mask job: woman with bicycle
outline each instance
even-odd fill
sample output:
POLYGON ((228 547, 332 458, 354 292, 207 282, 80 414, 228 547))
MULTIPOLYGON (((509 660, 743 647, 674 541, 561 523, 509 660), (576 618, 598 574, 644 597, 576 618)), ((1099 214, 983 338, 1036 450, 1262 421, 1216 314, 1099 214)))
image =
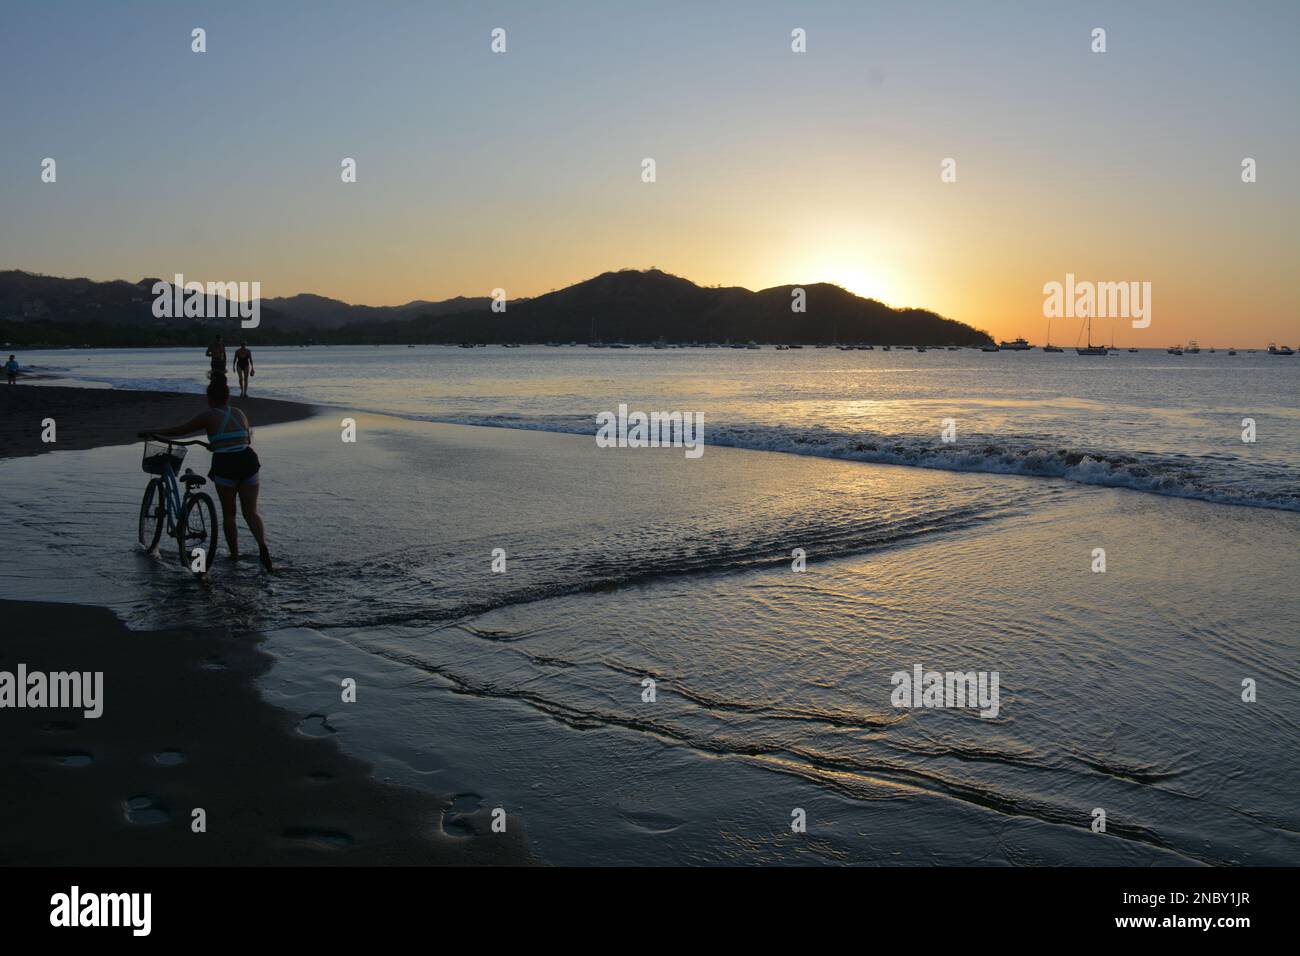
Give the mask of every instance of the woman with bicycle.
POLYGON ((244 412, 229 405, 229 389, 225 376, 214 369, 207 390, 209 408, 184 424, 140 433, 140 437, 181 437, 202 431, 207 433, 213 461, 208 476, 217 488, 223 512, 223 529, 232 560, 239 558, 235 509, 237 499, 246 522, 258 544, 261 563, 270 572, 272 561, 265 539, 264 523, 257 511, 260 471, 260 462, 251 445, 251 427, 244 412))

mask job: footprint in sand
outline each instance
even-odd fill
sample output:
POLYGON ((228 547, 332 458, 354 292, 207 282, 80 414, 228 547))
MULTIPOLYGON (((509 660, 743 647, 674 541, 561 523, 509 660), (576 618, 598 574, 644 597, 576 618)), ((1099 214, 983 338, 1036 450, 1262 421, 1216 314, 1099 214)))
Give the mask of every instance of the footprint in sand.
POLYGON ((441 822, 441 828, 445 834, 452 837, 463 838, 475 835, 476 831, 468 816, 478 811, 482 805, 481 795, 470 793, 454 795, 450 806, 444 811, 441 822))
POLYGON ((58 751, 39 755, 44 759, 63 767, 77 768, 88 766, 93 763, 93 757, 90 753, 78 751, 58 751))
POLYGON ((298 732, 310 737, 320 737, 337 732, 336 728, 329 724, 327 715, 309 714, 298 725, 298 732))
POLYGON ((154 760, 159 764, 166 766, 173 766, 181 764, 184 760, 184 754, 179 750, 163 750, 154 754, 154 760))
POLYGON ((125 811, 126 819, 132 824, 148 826, 169 822, 171 818, 169 813, 159 798, 151 795, 138 795, 127 800, 125 804, 125 811))
POLYGON ((285 839, 316 848, 325 849, 342 849, 353 845, 353 838, 346 832, 328 829, 304 827, 287 827, 282 834, 285 839))

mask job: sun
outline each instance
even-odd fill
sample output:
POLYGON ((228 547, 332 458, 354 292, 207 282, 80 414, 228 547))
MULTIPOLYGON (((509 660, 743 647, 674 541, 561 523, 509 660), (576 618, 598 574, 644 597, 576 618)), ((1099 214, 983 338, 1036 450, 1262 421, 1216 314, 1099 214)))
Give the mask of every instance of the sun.
POLYGON ((828 263, 811 271, 816 280, 835 284, 858 296, 875 299, 888 303, 892 300, 890 284, 886 278, 858 264, 840 263, 828 263))

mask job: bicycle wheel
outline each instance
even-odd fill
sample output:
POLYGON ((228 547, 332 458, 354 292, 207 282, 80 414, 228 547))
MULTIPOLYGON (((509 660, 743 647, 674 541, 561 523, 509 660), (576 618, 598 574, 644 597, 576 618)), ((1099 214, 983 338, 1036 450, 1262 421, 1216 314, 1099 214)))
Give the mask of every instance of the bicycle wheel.
POLYGON ((139 514, 138 537, 139 542, 149 553, 157 547, 166 517, 166 505, 161 483, 158 478, 153 478, 147 483, 139 514))
POLYGON ((206 573, 215 559, 218 539, 218 528, 215 509, 212 499, 206 494, 200 493, 190 497, 184 506, 177 531, 179 558, 183 567, 190 568, 195 558, 193 551, 196 547, 203 549, 203 571, 197 573, 201 576, 206 573))

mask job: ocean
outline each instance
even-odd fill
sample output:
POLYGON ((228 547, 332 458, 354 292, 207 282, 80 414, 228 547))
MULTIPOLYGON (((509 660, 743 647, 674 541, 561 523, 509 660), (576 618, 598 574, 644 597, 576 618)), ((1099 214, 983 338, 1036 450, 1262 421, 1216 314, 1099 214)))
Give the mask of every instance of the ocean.
MULTIPOLYGON (((593 434, 596 413, 627 403, 631 408, 702 411, 712 445, 952 470, 1040 476, 1230 503, 1300 511, 1300 358, 1270 356, 1263 351, 1170 356, 1162 349, 1095 357, 1040 352, 904 351, 673 349, 596 350, 585 347, 361 347, 259 348, 253 393, 433 421, 593 434), (954 419, 958 443, 940 442, 944 419, 954 419), (1246 417, 1255 421, 1255 442, 1241 441, 1246 417)), ((25 354, 25 362, 73 379, 121 388, 201 391, 204 365, 191 349, 76 350, 25 354)))
MULTIPOLYGON (((1300 618, 1293 595, 1300 572, 1300 359, 1246 353, 1189 355, 798 350, 334 347, 256 350, 255 394, 327 405, 318 418, 256 431, 264 473, 262 508, 280 570, 268 578, 251 562, 217 568, 206 588, 132 545, 143 479, 136 446, 64 452, 0 463, 12 501, 0 571, 7 596, 109 605, 135 628, 208 623, 265 635, 276 661, 262 691, 302 719, 302 733, 330 734, 392 781, 457 794, 458 807, 503 806, 544 862, 641 864, 789 862, 888 864, 1295 864, 1299 862, 1300 618), (705 450, 597 448, 595 416, 618 408, 703 414, 705 450), (921 671, 997 674, 1001 701, 992 716, 968 706, 898 706, 895 676, 921 671), (357 704, 339 701, 341 678, 358 680, 357 704), (345 417, 356 421, 357 442, 340 441, 345 417)), ((57 382, 198 392, 202 386, 202 352, 82 350, 21 355, 57 382)))

